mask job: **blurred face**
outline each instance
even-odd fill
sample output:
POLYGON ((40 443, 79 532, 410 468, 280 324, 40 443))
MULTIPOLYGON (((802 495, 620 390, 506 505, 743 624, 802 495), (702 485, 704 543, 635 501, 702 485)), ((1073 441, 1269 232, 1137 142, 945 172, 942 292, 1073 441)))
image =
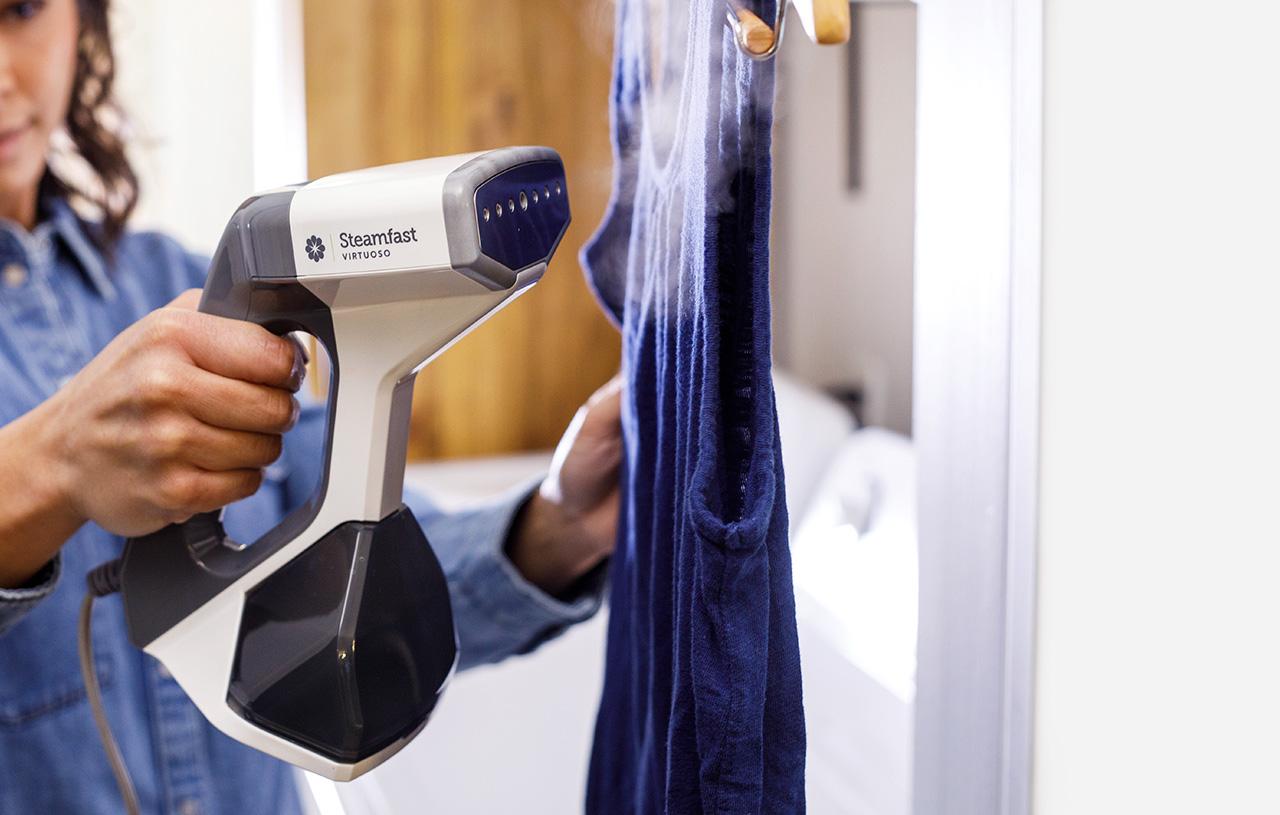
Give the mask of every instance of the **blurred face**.
POLYGON ((75 71, 79 18, 76 0, 0 0, 0 214, 29 227, 34 225, 37 187, 44 170, 52 133, 63 123, 68 109, 75 71))

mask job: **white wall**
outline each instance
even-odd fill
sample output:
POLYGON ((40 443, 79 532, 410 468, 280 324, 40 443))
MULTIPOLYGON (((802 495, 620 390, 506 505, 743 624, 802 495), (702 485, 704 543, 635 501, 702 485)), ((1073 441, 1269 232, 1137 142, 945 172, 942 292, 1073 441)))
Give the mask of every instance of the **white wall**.
POLYGON ((912 336, 912 253, 914 218, 915 70, 915 6, 907 3, 859 7, 854 23, 862 27, 855 38, 861 70, 861 188, 847 190, 848 48, 815 46, 794 21, 779 55, 775 140, 774 259, 775 323, 778 363, 802 379, 821 385, 862 384, 865 389, 865 421, 909 434, 911 425, 912 336))
POLYGON ((1251 0, 1191 3, 1135 0, 1047 0, 1042 497, 1034 799, 1036 815, 1131 813, 1272 813, 1280 811, 1280 656, 1280 523, 1280 393, 1276 383, 1280 348, 1280 190, 1280 6, 1251 0))
POLYGON ((140 176, 142 195, 133 223, 136 228, 157 228, 169 232, 194 251, 211 252, 236 206, 255 191, 306 179, 306 166, 299 0, 222 0, 216 3, 176 0, 116 0, 112 16, 118 64, 118 95, 133 125, 131 157, 140 176))

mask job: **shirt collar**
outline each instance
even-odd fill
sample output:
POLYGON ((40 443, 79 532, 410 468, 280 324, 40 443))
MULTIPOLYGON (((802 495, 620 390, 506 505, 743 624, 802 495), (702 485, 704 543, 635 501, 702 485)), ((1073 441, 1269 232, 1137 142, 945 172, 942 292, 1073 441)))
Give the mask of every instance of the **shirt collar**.
POLYGON ((47 222, 54 233, 59 236, 97 293, 106 300, 115 300, 116 289, 107 270, 103 255, 85 232, 85 225, 67 201, 61 197, 53 197, 45 201, 48 214, 47 222))

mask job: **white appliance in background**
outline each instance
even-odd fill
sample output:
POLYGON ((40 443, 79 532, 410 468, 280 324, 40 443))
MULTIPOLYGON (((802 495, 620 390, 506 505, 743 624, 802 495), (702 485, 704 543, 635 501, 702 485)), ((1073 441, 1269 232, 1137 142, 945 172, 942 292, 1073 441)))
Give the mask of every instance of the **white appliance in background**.
MULTIPOLYGON (((807 794, 813 815, 896 815, 907 812, 915 637, 914 465, 909 440, 880 429, 858 430, 846 411, 825 395, 778 372, 776 385, 791 522, 809 744, 807 794)), ((456 675, 428 726, 410 746, 365 777, 340 786, 311 775, 307 780, 320 815, 397 815, 404 812, 451 813, 521 812, 526 815, 553 815, 581 811, 595 714, 602 680, 606 619, 604 612, 532 654, 456 675)), ((534 480, 550 464, 550 452, 409 466, 405 483, 430 495, 445 509, 457 509, 534 480)))
POLYGON ((915 685, 918 588, 915 458, 909 439, 880 428, 858 429, 839 446, 791 539, 808 734, 807 796, 810 812, 849 815, 905 815, 910 811, 913 708, 915 685))

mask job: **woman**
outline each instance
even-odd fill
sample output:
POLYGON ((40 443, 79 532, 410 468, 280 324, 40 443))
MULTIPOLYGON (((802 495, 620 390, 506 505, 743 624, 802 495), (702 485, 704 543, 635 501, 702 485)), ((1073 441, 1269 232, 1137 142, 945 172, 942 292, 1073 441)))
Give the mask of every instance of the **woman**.
MULTIPOLYGON (((119 139, 110 126, 113 63, 105 0, 0 0, 0 768, 0 812, 118 812, 121 803, 84 699, 75 650, 75 617, 88 568, 119 555, 122 540, 227 504, 227 530, 242 540, 255 538, 307 494, 318 472, 323 407, 298 402, 304 367, 293 344, 252 325, 195 312, 206 264, 161 235, 125 231, 137 188, 119 139), (93 220, 82 219, 71 206, 77 199, 97 210, 93 220), (70 145, 51 150, 56 137, 70 145)), ((542 488, 466 514, 446 516, 407 496, 449 575, 464 667, 529 650, 598 608, 600 567, 612 547, 617 518, 618 401, 617 386, 606 386, 578 415, 542 488)), ((299 810, 290 768, 223 737, 206 722, 160 665, 128 644, 117 596, 96 609, 94 653, 110 718, 145 812, 210 813, 287 813, 299 810)))

